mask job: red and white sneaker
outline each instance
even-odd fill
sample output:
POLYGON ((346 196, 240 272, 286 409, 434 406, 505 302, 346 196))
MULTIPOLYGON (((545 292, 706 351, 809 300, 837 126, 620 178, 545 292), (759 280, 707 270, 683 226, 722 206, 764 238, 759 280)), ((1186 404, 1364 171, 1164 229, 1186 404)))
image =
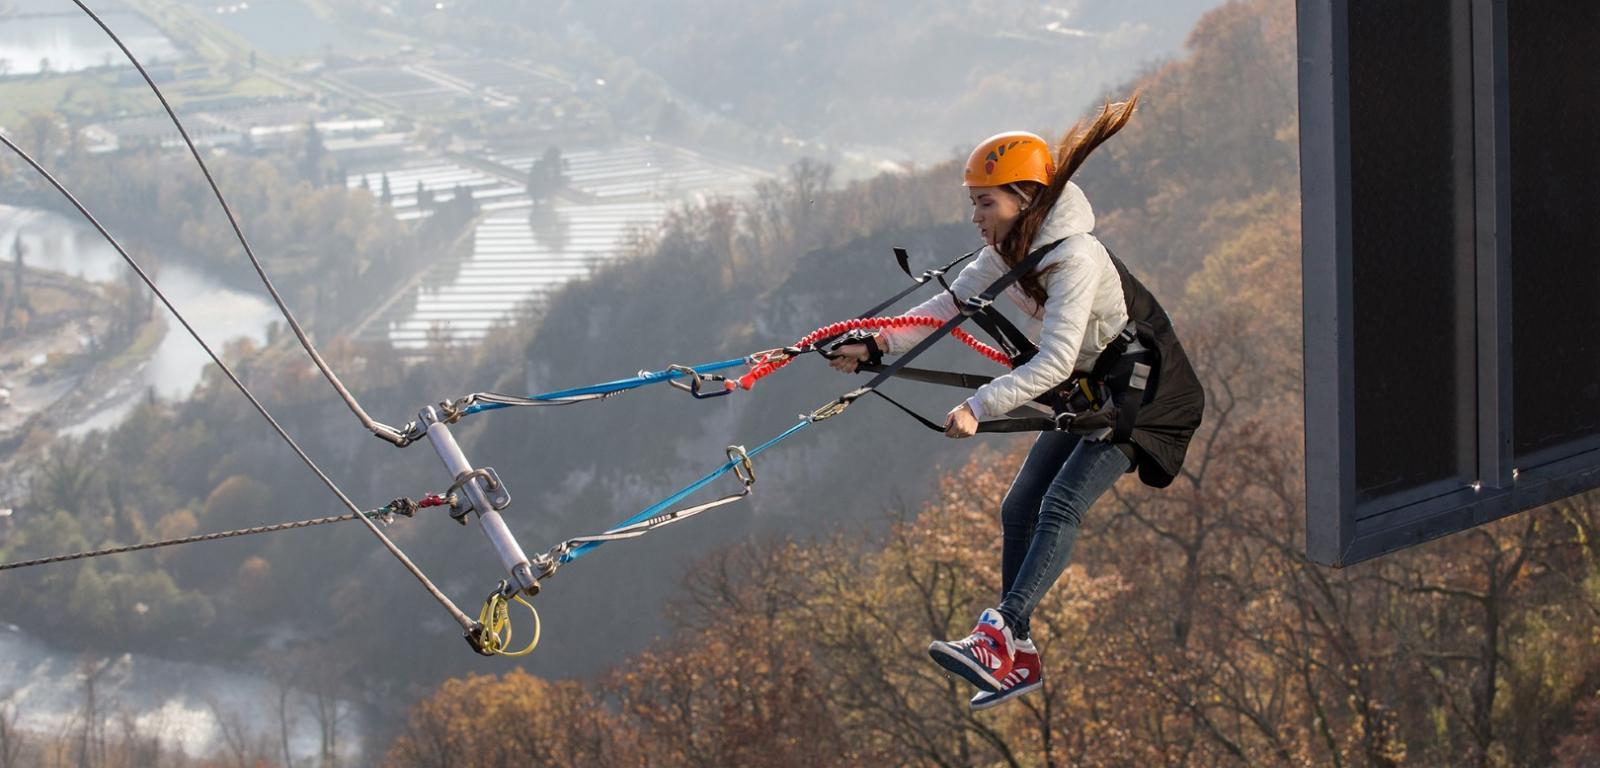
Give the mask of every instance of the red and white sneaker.
POLYGON ((1037 689, 1042 686, 1042 665, 1036 648, 1030 640, 1015 641, 1012 671, 1001 680, 1001 689, 997 692, 980 692, 970 699, 971 710, 981 710, 990 708, 1037 689))
POLYGON ((1004 618, 993 608, 984 611, 970 636, 957 641, 934 641, 928 648, 930 656, 944 669, 961 677, 982 690, 997 693, 1003 689, 1002 680, 1012 672, 1013 641, 1010 629, 1005 626, 1004 618))

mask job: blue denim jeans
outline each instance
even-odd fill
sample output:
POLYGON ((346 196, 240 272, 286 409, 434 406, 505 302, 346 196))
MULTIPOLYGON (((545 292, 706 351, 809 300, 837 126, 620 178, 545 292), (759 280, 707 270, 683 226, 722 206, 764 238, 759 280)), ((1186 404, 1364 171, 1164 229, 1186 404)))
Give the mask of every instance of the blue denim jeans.
POLYGON ((1044 594, 1055 583, 1068 564, 1083 514, 1132 465, 1126 453, 1113 443, 1086 441, 1076 435, 1062 432, 1041 432, 1001 504, 1003 536, 1002 561, 1002 600, 998 609, 1017 638, 1028 638, 1030 616, 1044 594))

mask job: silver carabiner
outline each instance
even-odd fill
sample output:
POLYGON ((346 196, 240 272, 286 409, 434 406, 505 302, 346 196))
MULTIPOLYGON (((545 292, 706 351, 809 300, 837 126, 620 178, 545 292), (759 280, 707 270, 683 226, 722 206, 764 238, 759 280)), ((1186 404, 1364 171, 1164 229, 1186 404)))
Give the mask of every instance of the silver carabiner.
POLYGON ((726 448, 726 454, 730 462, 735 462, 733 469, 736 475, 744 484, 748 488, 752 487, 755 481, 753 463, 744 446, 731 445, 726 448))

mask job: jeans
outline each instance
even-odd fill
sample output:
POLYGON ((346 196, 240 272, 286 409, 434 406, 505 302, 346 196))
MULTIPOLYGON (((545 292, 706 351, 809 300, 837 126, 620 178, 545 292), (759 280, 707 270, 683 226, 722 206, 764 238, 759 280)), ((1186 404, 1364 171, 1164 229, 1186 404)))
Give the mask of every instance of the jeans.
POLYGON ((1066 432, 1043 432, 1030 451, 1002 503, 1001 514, 1003 533, 1002 564, 1002 600, 998 609, 1017 639, 1029 638, 1029 620, 1036 605, 1067 567, 1084 512, 1132 465, 1125 451, 1112 443, 1088 441, 1066 432))

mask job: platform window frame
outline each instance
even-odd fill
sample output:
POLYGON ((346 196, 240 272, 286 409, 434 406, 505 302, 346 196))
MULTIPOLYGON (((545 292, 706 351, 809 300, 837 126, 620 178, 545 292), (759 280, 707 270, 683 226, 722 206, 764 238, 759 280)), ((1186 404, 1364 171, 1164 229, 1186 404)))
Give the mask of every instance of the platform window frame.
MULTIPOLYGON (((1383 291, 1357 282, 1358 273, 1374 281, 1372 252, 1356 250, 1372 232, 1355 224, 1369 198, 1372 157, 1352 153, 1373 146, 1373 120, 1399 121, 1402 115, 1372 113, 1372 69, 1366 59, 1352 65, 1352 14, 1373 14, 1376 0, 1298 0, 1303 266, 1307 555, 1312 561, 1331 566, 1349 565, 1600 487, 1600 429, 1568 439, 1515 439, 1516 373, 1528 389, 1529 371, 1514 368, 1513 222, 1530 214, 1513 206, 1514 99, 1507 0, 1446 0, 1428 5, 1448 25, 1449 109, 1458 131, 1448 138, 1460 164, 1452 168, 1453 244, 1440 280, 1454 295, 1443 325, 1424 336, 1402 322, 1373 321, 1373 295, 1381 308, 1383 291), (1404 399, 1403 385, 1426 391, 1445 379, 1445 415, 1431 415, 1444 437, 1420 446, 1436 453, 1430 471, 1387 484, 1374 482, 1372 456, 1395 455, 1394 445, 1379 445, 1374 423, 1405 412, 1385 400, 1358 412, 1356 395, 1390 392, 1404 399), (1424 370, 1396 370, 1397 352, 1423 344, 1442 355, 1424 370), (1358 380, 1357 360, 1386 361, 1388 366, 1358 380), (1357 309, 1365 300, 1367 312, 1358 324, 1357 309), (1538 451, 1517 453, 1525 445, 1538 445, 1538 451), (1360 90, 1352 97, 1352 73, 1360 90)), ((1372 43, 1370 17, 1354 17, 1358 45, 1372 43)), ((1524 346, 1538 332, 1522 327, 1524 346)), ((1396 80, 1417 75, 1405 70, 1396 80)))

